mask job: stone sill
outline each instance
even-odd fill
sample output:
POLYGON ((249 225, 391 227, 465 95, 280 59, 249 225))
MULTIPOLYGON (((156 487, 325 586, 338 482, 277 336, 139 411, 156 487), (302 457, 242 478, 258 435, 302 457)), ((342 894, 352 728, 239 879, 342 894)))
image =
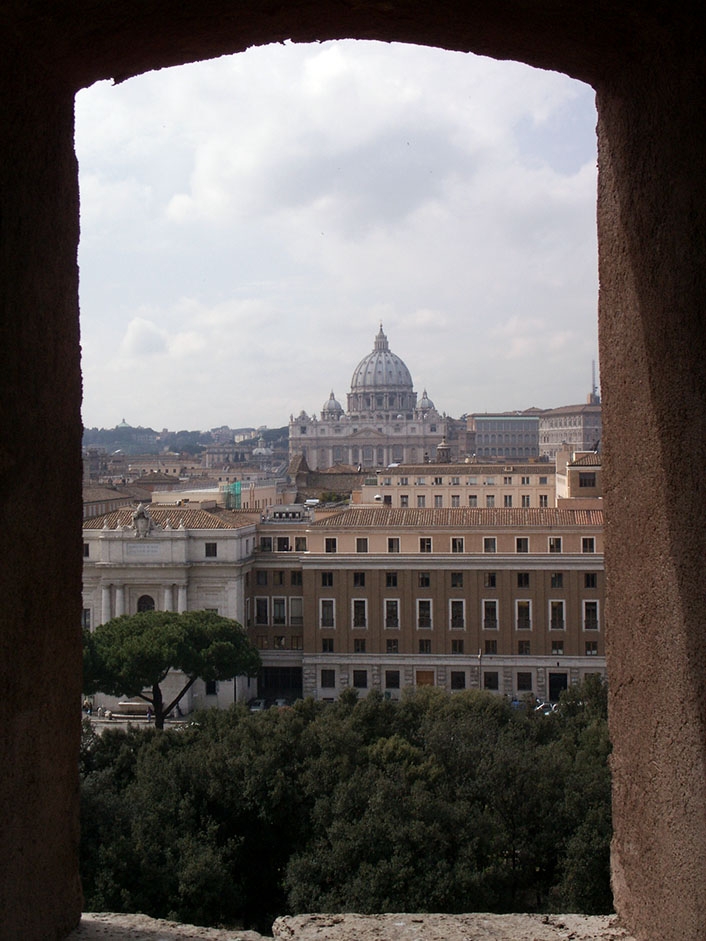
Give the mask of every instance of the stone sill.
MULTIPOLYGON (((275 941, 635 941, 618 924, 616 916, 497 914, 476 913, 455 915, 439 914, 330 915, 319 914, 282 917, 275 922, 273 929, 275 941)), ((206 928, 153 919, 143 915, 127 915, 104 913, 84 913, 80 925, 66 941, 265 941, 264 937, 255 932, 206 928)))

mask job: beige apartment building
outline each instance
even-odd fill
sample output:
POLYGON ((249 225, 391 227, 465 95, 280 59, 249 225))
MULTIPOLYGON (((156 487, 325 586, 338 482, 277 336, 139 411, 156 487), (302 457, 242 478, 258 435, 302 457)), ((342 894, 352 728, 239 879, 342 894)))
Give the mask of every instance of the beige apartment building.
POLYGON ((360 506, 312 520, 268 519, 258 525, 258 547, 246 583, 246 621, 265 664, 263 693, 273 696, 279 682, 290 683, 297 667, 301 667, 302 693, 320 699, 335 699, 345 688, 377 689, 394 698, 407 686, 433 685, 452 690, 478 687, 515 697, 528 693, 557 700, 561 689, 590 673, 605 672, 602 511, 543 509, 401 509, 360 506))
POLYGON ((376 502, 391 507, 419 509, 432 508, 538 508, 555 506, 555 466, 548 463, 476 463, 403 465, 385 468, 367 478, 361 492, 353 497, 354 502, 367 504, 376 502))
POLYGON ((595 451, 599 448, 602 435, 602 411, 596 393, 591 393, 587 404, 571 405, 543 411, 539 417, 539 452, 542 457, 554 461, 558 452, 566 448, 576 451, 595 451))

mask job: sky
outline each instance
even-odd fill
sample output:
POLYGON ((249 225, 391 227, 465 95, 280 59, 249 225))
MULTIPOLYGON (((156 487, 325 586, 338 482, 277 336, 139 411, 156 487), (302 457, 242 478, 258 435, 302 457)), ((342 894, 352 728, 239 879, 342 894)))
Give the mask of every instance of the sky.
POLYGON ((121 420, 162 430, 285 425, 292 413, 320 411, 332 388, 344 408, 354 367, 370 351, 381 321, 393 351, 407 363, 419 396, 426 387, 438 410, 449 415, 583 402, 591 386, 591 360, 597 360, 596 119, 593 89, 562 75, 466 54, 395 44, 348 41, 309 45, 277 44, 199 64, 153 72, 117 85, 104 81, 80 92, 76 101, 76 140, 81 192, 80 293, 84 383, 84 425, 111 428, 121 420))

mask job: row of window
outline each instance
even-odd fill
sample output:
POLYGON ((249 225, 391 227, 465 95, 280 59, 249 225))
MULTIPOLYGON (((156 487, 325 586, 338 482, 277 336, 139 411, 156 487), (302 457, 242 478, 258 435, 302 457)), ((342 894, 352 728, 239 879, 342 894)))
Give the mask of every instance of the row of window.
MULTIPOLYGON (((485 497, 485 508, 496 508, 496 496, 488 493, 485 497)), ((525 508, 531 508, 531 499, 529 494, 520 494, 520 507, 525 508)), ((416 497, 416 508, 427 508, 426 495, 419 493, 416 497)), ((444 508, 444 498, 442 494, 434 494, 433 508, 444 508)), ((450 508, 457 508, 461 506, 461 496, 453 493, 450 497, 450 508)), ((474 508, 479 506, 478 494, 468 494, 467 501, 468 506, 474 508)), ((512 494, 504 494, 502 506, 509 509, 514 506, 512 494)), ((409 494, 400 494, 400 508, 410 508, 409 494)), ((539 508, 548 507, 549 498, 547 494, 539 494, 538 499, 539 508)), ((391 504, 392 500, 391 496, 385 495, 383 503, 391 504)))
MULTIPOLYGON (((529 671, 516 671, 514 678, 516 692, 521 693, 533 691, 533 674, 529 671)), ((483 689, 490 691, 498 691, 500 687, 499 671, 483 670, 483 689)), ((400 670, 390 669, 384 671, 384 688, 388 690, 396 690, 400 688, 401 675, 400 670)), ((320 669, 320 689, 336 689, 336 670, 328 668, 320 669)), ((369 684, 368 670, 364 669, 352 670, 352 686, 357 689, 367 689, 369 684)), ((467 677, 466 671, 450 671, 450 689, 455 690, 466 689, 467 677)), ((429 685, 435 685, 435 678, 434 671, 418 670, 414 673, 416 686, 429 685)), ((558 679, 563 680, 562 687, 565 689, 568 679, 565 674, 558 674, 558 679)))
MULTIPOLYGON (((482 480, 482 486, 496 486, 496 480, 494 476, 484 476, 482 480)), ((464 479, 466 486, 479 486, 479 478, 475 476, 469 476, 464 479)), ((418 476, 413 479, 413 486, 425 486, 427 482, 427 476, 418 476)), ((444 478, 440 476, 433 476, 430 480, 432 486, 444 486, 444 478)), ((409 486, 409 476, 400 476, 396 481, 397 486, 409 486)), ((460 476, 451 476, 448 481, 449 486, 460 486, 460 476)), ((530 476, 520 476, 520 486, 529 486, 531 482, 530 476)), ((380 482, 381 486, 392 486, 392 478, 387 476, 382 478, 380 482)), ((511 476, 503 476, 503 485, 512 486, 515 479, 511 476)), ((548 476, 538 476, 538 486, 548 485, 548 476)))
MULTIPOLYGON (((548 630, 566 630, 566 602, 562 599, 548 600, 548 630)), ((497 599, 482 599, 481 604, 481 623, 484 630, 499 630, 499 603, 497 599)), ((448 629, 467 629, 465 599, 453 599, 448 602, 448 629)), ((515 603, 515 620, 514 625, 516 630, 532 630, 532 600, 518 599, 515 603)), ((433 625, 433 599, 419 598, 415 600, 417 629, 431 629, 433 625)), ((383 622, 386 629, 399 629, 401 625, 400 613, 401 603, 399 599, 383 599, 383 622)), ((595 600, 582 600, 582 626, 584 630, 599 630, 599 602, 595 600)), ((319 627, 333 629, 336 625, 336 599, 320 598, 319 603, 319 627)), ((368 599, 351 599, 351 627, 356 628, 368 628, 368 599)), ((256 623, 270 623, 266 620, 258 620, 261 611, 263 619, 267 617, 269 598, 256 598, 256 623)), ((271 600, 282 604, 282 617, 285 617, 284 606, 285 598, 271 600)), ((298 610, 301 611, 301 599, 290 599, 299 603, 298 610)), ((283 620, 273 623, 287 623, 283 620)))
MULTIPOLYGON (((547 552, 552 553, 563 553, 563 536, 550 536, 547 540, 547 552)), ((465 552, 465 537, 461 536, 450 537, 449 548, 452 553, 460 553, 465 552)), ((483 540, 483 553, 497 553, 497 537, 487 535, 483 540)), ((581 543, 582 553, 596 553, 596 537, 582 537, 581 543)), ((529 537, 515 537, 515 552, 520 553, 528 553, 530 549, 529 542, 529 537)), ((433 553, 433 537, 419 537, 419 553, 433 553)), ((325 553, 338 553, 338 537, 325 537, 325 553)), ((400 537, 388 537, 387 542, 387 553, 400 553, 400 537)), ((367 553, 369 548, 367 537, 358 537, 356 541, 356 553, 367 553)), ((437 541, 437 552, 439 550, 437 541)))
MULTIPOLYGON (((431 588, 431 571, 417 571, 417 585, 421 588, 431 588)), ((464 572, 449 572, 451 588, 464 588, 464 572)), ((563 572, 554 572, 549 576, 552 589, 560 589, 564 587, 563 572)), ((517 588, 528 588, 530 584, 530 572, 516 572, 517 588)), ((320 573, 321 587, 333 587, 334 581, 334 571, 324 571, 320 573)), ((584 587, 588 589, 595 589, 597 585, 597 572, 586 572, 584 576, 584 587)), ((366 571, 352 572, 353 587, 365 587, 366 581, 366 571)), ((484 572, 484 587, 489 588, 497 588, 497 572, 484 572)), ((398 572, 385 572, 386 588, 398 588, 398 572)))
MULTIPOLYGON (((451 655, 462 655, 466 654, 464 638, 454 638, 451 642, 451 655)), ((432 648, 431 639, 421 637, 418 641, 418 654, 432 654, 432 648)), ((584 641, 584 656, 598 656, 598 641, 584 641)), ((400 654, 399 639, 390 637, 386 642, 386 654, 400 654)), ((365 638, 355 638, 353 642, 353 653, 358 654, 368 653, 367 646, 365 638)), ((531 656, 531 646, 530 641, 522 640, 517 643, 517 654, 521 656, 531 656)), ((552 640, 551 649, 551 656, 564 656, 564 640, 552 640)), ((497 655, 497 640, 486 640, 485 645, 484 655, 497 655)), ((322 638, 322 653, 334 653, 334 638, 322 638)), ((275 638, 274 648, 284 647, 286 643, 286 637, 275 638), (276 643, 280 640, 281 644, 276 643)), ((258 637, 258 646, 267 648, 267 636, 258 637)), ((293 643, 301 638, 292 638, 292 649, 301 649, 293 643)), ((475 655, 475 650, 469 652, 475 655)))

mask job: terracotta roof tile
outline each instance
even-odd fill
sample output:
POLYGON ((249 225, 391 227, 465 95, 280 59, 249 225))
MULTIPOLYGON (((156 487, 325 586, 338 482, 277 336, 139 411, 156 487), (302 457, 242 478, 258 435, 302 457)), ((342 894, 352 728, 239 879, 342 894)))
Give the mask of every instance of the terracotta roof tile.
MULTIPOLYGON (((156 525, 163 526, 168 522, 173 529, 178 529, 183 521, 184 527, 188 529, 200 529, 204 530, 219 529, 236 529, 249 524, 252 519, 240 519, 226 520, 206 511, 181 507, 164 507, 150 506, 149 514, 156 525)), ((129 507, 83 521, 83 529, 103 529, 106 522, 109 529, 130 525, 132 520, 133 508, 129 507)))
POLYGON ((601 455, 598 453, 591 453, 582 456, 573 461, 569 462, 569 466, 575 467, 578 466, 601 466, 601 455))
POLYGON ((399 528, 441 528, 448 529, 506 527, 510 528, 531 527, 547 528, 603 525, 603 511, 598 509, 528 508, 431 508, 425 509, 376 507, 351 508, 319 520, 312 524, 312 528, 360 528, 379 527, 384 529, 399 528))

